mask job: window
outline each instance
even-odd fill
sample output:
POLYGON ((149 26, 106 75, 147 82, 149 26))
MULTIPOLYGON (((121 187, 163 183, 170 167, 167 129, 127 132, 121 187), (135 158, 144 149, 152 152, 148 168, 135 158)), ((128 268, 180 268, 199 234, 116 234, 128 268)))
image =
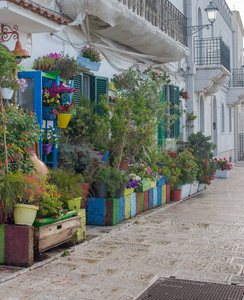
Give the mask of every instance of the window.
POLYGON ((222 133, 226 132, 225 131, 225 113, 224 104, 222 104, 221 110, 222 124, 222 133))
POLYGON ((78 91, 74 93, 74 101, 78 106, 79 104, 79 97, 81 96, 85 96, 93 101, 95 101, 95 110, 97 113, 101 113, 99 105, 100 99, 101 101, 100 96, 104 94, 108 94, 108 79, 109 78, 96 76, 84 73, 77 76, 74 80, 74 88, 79 90, 78 91))
POLYGON ((232 130, 232 110, 230 106, 229 108, 229 131, 231 134, 232 130))
MULTIPOLYGON (((170 115, 176 115, 180 116, 179 105, 180 105, 179 100, 179 87, 177 86, 166 85, 163 92, 164 101, 167 101, 171 103, 170 111, 170 115)), ((166 128, 165 133, 165 138, 179 138, 180 134, 180 123, 179 116, 170 127, 171 128, 166 128)), ((165 120, 166 125, 167 124, 167 120, 165 120)))

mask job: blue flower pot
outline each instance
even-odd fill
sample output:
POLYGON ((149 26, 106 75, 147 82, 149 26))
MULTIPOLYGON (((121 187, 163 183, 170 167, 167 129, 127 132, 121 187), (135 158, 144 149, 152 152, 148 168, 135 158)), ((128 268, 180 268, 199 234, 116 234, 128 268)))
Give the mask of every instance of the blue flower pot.
POLYGON ((98 71, 101 65, 101 63, 97 62, 93 62, 88 58, 82 57, 78 57, 78 60, 77 61, 80 66, 85 68, 88 69, 96 71, 98 71))
POLYGON ((43 107, 42 112, 42 119, 47 120, 56 120, 57 118, 57 114, 53 114, 52 110, 54 110, 50 107, 43 107))

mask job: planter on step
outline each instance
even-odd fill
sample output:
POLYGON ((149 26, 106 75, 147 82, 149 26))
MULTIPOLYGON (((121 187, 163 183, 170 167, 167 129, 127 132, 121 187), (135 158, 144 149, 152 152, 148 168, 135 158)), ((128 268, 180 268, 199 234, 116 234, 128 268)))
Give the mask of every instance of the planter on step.
POLYGON ((180 201, 181 199, 181 190, 172 190, 171 189, 170 194, 171 201, 180 201))
POLYGON ((37 211, 39 208, 38 206, 23 204, 15 204, 14 209, 14 221, 16 225, 27 225, 32 226, 33 223, 36 217, 37 211))
POLYGON ((205 187, 205 184, 204 183, 200 183, 198 186, 198 192, 202 191, 205 187))
POLYGON ((49 107, 43 107, 42 112, 42 119, 47 120, 56 120, 57 118, 57 114, 54 114, 53 112, 53 108, 49 107))
POLYGON ((47 225, 59 222, 60 221, 71 218, 72 217, 76 214, 76 211, 74 210, 70 210, 72 211, 68 211, 65 215, 61 216, 58 218, 51 217, 36 219, 35 220, 33 224, 34 227, 37 228, 47 225))
POLYGON ((68 209, 71 210, 76 210, 76 211, 80 210, 81 203, 81 199, 83 198, 79 197, 68 201, 68 209))
POLYGON ((74 217, 67 219, 38 228, 35 228, 34 235, 34 251, 38 252, 42 252, 55 247, 66 242, 70 241, 73 235, 76 231, 81 225, 81 216, 74 216, 74 217))
POLYGON ((224 179, 228 178, 229 170, 216 170, 216 172, 214 176, 216 177, 214 178, 226 178, 224 179))
POLYGON ((162 176, 160 180, 158 181, 157 182, 157 186, 164 185, 166 184, 166 177, 162 176))
POLYGON ((139 186, 136 186, 138 187, 134 190, 140 192, 144 192, 150 189, 151 187, 151 179, 149 178, 143 178, 139 186))
POLYGON ((193 194, 197 193, 198 189, 199 182, 196 180, 191 184, 190 189, 189 195, 193 195, 193 194))
POLYGON ((127 188, 125 187, 123 192, 123 196, 126 196, 131 194, 134 193, 134 188, 127 188))
POLYGON ((181 186, 181 199, 183 199, 189 196, 191 184, 187 183, 183 184, 181 186))

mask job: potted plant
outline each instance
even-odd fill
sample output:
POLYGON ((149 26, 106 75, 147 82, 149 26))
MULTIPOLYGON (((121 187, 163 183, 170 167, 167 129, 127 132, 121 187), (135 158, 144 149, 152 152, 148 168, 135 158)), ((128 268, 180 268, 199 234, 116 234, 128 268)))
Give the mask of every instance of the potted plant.
POLYGON ((42 152, 44 155, 48 155, 52 150, 52 147, 54 144, 55 146, 58 141, 58 133, 56 129, 54 127, 50 126, 49 125, 49 129, 42 130, 42 152))
POLYGON ((14 91, 18 91, 19 89, 22 93, 24 91, 24 87, 28 86, 27 85, 26 80, 22 78, 22 79, 17 78, 16 75, 12 75, 12 77, 1 76, 0 85, 2 88, 2 97, 5 99, 11 99, 13 95, 14 91))
POLYGON ((127 182, 129 178, 128 174, 124 173, 120 169, 111 167, 112 166, 101 165, 101 166, 95 173, 93 177, 94 177, 94 182, 92 186, 93 193, 96 198, 105 198, 109 197, 114 198, 120 198, 122 195, 126 182, 127 182), (124 186, 121 189, 121 185, 125 185, 124 186))
POLYGON ((51 53, 42 57, 39 57, 36 59, 34 61, 33 69, 37 70, 46 71, 55 71, 59 72, 60 77, 66 81, 68 81, 75 78, 80 72, 80 67, 77 61, 74 57, 70 57, 69 54, 64 54, 64 52, 60 52, 62 53, 51 53))
POLYGON ((217 167, 215 175, 215 178, 228 178, 229 169, 230 171, 233 167, 232 163, 225 158, 217 160, 219 159, 215 158, 215 160, 217 163, 217 167))
POLYGON ((63 203, 63 207, 66 209, 75 210, 73 209, 79 210, 81 205, 82 195, 82 189, 80 183, 81 179, 71 171, 59 168, 59 169, 55 170, 51 170, 48 176, 49 180, 49 182, 56 185, 58 189, 58 191, 61 195, 60 199, 63 203))
POLYGON ((215 176, 213 175, 216 173, 217 165, 217 161, 213 159, 208 160, 206 159, 198 158, 197 162, 198 166, 198 170, 196 179, 199 181, 198 191, 203 190, 206 185, 210 185, 213 180, 215 176))
POLYGON ((98 71, 100 67, 102 59, 103 59, 99 51, 94 48, 94 47, 90 45, 88 48, 88 46, 84 46, 81 51, 82 56, 78 58, 78 62, 81 67, 82 67, 96 71, 98 71))

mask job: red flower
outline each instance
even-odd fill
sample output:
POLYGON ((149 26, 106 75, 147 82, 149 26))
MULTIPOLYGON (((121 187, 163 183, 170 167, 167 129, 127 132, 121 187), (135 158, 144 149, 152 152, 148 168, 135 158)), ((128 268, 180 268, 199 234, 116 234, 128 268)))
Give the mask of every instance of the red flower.
POLYGON ((190 167, 190 165, 187 165, 188 170, 190 167))

